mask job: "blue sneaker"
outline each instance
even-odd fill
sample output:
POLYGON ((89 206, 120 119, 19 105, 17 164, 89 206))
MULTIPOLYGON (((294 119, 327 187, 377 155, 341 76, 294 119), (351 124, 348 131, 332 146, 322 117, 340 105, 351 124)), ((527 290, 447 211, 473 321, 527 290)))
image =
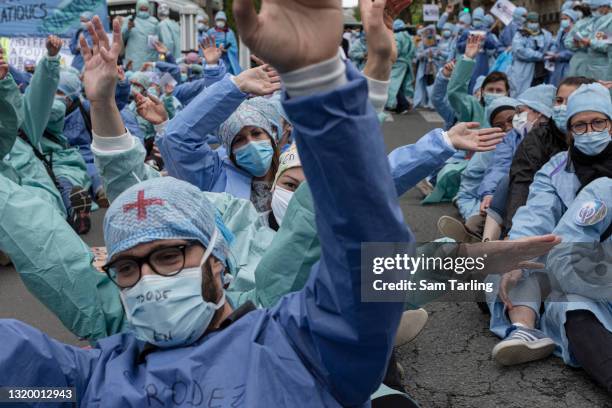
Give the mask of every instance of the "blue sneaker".
POLYGON ((555 349, 555 342, 550 338, 546 337, 544 333, 539 330, 513 326, 509 328, 505 339, 500 342, 493 348, 492 355, 493 359, 499 363, 506 366, 520 364, 545 358, 549 356, 555 349))

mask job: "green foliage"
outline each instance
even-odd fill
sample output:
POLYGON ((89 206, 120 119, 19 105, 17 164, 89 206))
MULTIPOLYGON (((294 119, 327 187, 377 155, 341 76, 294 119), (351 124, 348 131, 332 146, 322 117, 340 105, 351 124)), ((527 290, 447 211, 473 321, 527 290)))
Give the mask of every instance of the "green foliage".
POLYGON ((359 6, 357 6, 353 8, 353 15, 358 22, 360 22, 362 21, 361 16, 361 11, 359 6))

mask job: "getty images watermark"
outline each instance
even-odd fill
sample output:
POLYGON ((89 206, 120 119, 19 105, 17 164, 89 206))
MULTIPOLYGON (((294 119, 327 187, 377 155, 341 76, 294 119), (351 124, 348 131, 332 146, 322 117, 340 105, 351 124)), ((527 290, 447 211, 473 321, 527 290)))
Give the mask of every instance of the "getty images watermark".
MULTIPOLYGON (((441 243, 437 242, 418 244, 394 243, 363 243, 361 250, 361 294, 363 302, 404 302, 419 306, 432 301, 494 301, 499 289, 500 278, 510 265, 516 265, 520 256, 507 240, 505 243, 482 243, 476 253, 470 253, 457 243, 441 243)), ((516 301, 573 301, 582 297, 591 300, 606 302, 612 301, 612 256, 611 243, 565 243, 557 246, 546 255, 532 260, 543 266, 529 271, 525 270, 523 281, 534 280, 527 285, 531 290, 521 290, 520 283, 513 292, 516 301)))

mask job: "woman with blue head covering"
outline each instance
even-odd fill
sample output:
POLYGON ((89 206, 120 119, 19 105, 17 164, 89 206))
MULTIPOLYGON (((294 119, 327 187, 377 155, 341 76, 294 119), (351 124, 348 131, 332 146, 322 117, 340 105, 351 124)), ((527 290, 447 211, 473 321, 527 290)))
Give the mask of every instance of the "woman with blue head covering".
POLYGON ((562 10, 559 30, 548 54, 545 58, 554 63, 554 69, 550 75, 549 79, 549 83, 555 86, 558 86, 562 79, 568 76, 569 67, 570 61, 575 53, 571 50, 567 49, 565 45, 566 39, 571 31, 574 24, 578 19, 578 13, 571 9, 562 10))
POLYGON ((222 51, 223 55, 222 58, 231 74, 236 75, 242 71, 238 58, 238 43, 235 35, 232 29, 228 26, 227 17, 224 11, 219 11, 215 16, 215 23, 214 27, 210 28, 208 32, 208 36, 215 39, 216 44, 219 48, 223 47, 222 51))

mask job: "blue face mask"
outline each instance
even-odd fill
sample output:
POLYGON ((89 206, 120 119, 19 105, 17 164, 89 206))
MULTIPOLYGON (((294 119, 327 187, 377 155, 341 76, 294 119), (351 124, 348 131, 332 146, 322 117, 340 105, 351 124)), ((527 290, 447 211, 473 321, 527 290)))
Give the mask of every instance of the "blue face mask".
POLYGON ((141 19, 148 19, 150 17, 150 13, 147 11, 138 11, 137 13, 137 17, 141 19))
POLYGON ((150 94, 154 95, 155 97, 159 97, 159 94, 157 89, 153 87, 147 89, 147 93, 150 94))
POLYGON ((565 19, 566 20, 561 20, 560 24, 560 28, 563 29, 569 28, 570 26, 570 21, 565 19))
POLYGON ((81 22, 80 25, 81 29, 86 30, 87 30, 87 25, 89 24, 85 22, 81 22))
POLYGON ((494 100, 505 95, 500 94, 490 93, 484 93, 483 95, 485 106, 489 106, 494 100))
POLYGON ((610 131, 606 129, 600 132, 590 132, 580 135, 574 135, 574 146, 583 153, 590 156, 594 156, 600 154, 608 145, 611 142, 612 138, 609 132, 610 131))
POLYGON ((553 107, 553 113, 552 117, 558 129, 565 133, 567 130, 567 105, 559 105, 553 107))
POLYGON ((180 78, 181 76, 181 82, 186 82, 188 81, 188 77, 187 73, 181 73, 180 78))
POLYGON ((202 336, 210 324, 215 314, 225 303, 225 291, 219 303, 206 302, 202 296, 202 265, 207 261, 214 247, 218 233, 216 229, 198 267, 185 269, 175 276, 145 275, 134 287, 120 291, 120 295, 130 327, 138 339, 163 348, 181 346, 192 344, 202 336))
POLYGON ((593 10, 592 9, 591 15, 596 18, 601 17, 602 15, 599 11, 593 10))
POLYGON ((539 23, 529 23, 528 22, 527 27, 530 31, 535 32, 539 31, 540 28, 539 23))
POLYGON ((270 141, 264 140, 266 141, 254 141, 247 144, 234 151, 238 165, 255 177, 262 177, 269 171, 274 152, 273 148, 270 141))
POLYGON ((450 30, 445 30, 442 32, 442 36, 445 38, 450 38, 452 34, 450 30))

